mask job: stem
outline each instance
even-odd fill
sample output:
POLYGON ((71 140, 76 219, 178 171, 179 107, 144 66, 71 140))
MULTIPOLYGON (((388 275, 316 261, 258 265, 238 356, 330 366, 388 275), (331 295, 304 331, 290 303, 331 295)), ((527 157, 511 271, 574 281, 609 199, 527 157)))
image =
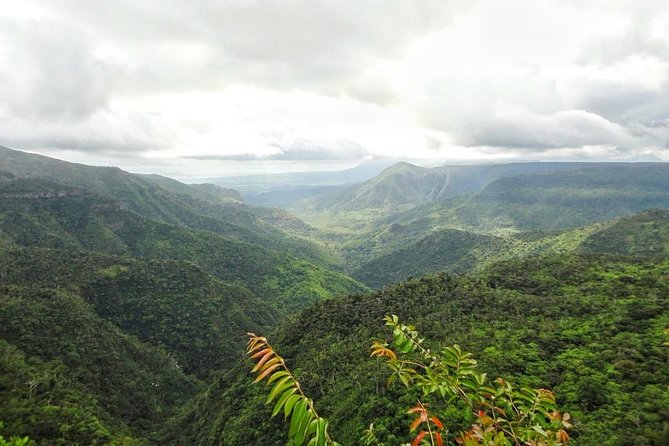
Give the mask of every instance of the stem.
MULTIPOLYGON (((302 390, 301 386, 299 382, 292 373, 290 369, 286 366, 284 358, 278 354, 274 348, 269 344, 266 340, 264 343, 266 347, 270 349, 279 360, 281 368, 286 371, 290 378, 295 383, 296 389, 300 396, 306 401, 308 406, 308 410, 312 412, 317 419, 323 418, 319 416, 314 407, 313 401, 309 398, 306 395, 302 390)), ((326 428, 325 433, 327 444, 332 444, 333 442, 326 428)))
POLYGON ((430 424, 429 415, 427 410, 423 404, 419 399, 418 402, 424 412, 426 417, 426 421, 425 423, 427 424, 428 432, 430 438, 430 442, 432 446, 434 446, 434 440, 430 424))

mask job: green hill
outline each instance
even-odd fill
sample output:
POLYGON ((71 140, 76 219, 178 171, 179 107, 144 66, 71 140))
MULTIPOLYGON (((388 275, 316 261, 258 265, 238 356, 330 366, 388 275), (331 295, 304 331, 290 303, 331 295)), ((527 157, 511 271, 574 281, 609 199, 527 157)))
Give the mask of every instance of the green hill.
MULTIPOLYGON (((669 326, 669 261, 646 262, 601 260, 585 257, 562 256, 499 264, 479 275, 457 278, 445 274, 408 281, 372 294, 322 302, 304 311, 297 319, 285 322, 270 339, 316 404, 317 412, 328 419, 333 437, 344 444, 357 444, 362 431, 373 421, 380 440, 390 445, 409 440, 407 408, 415 403, 415 398, 385 384, 390 371, 368 355, 370 341, 385 336, 380 318, 389 313, 398 314, 403 321, 414 323, 423 335, 437 346, 457 343, 480 358, 480 367, 494 376, 508 376, 523 384, 548 386, 557 393, 560 405, 572 414, 576 425, 570 433, 577 445, 611 445, 640 444, 651 445, 662 444, 669 403, 668 349, 662 346, 664 327, 669 326)), ((164 442, 183 444, 211 444, 224 440, 228 445, 246 444, 281 445, 287 426, 269 416, 270 407, 264 406, 265 392, 251 384, 249 362, 242 362, 237 372, 225 374, 170 424, 164 442)), ((449 428, 458 431, 457 416, 450 414, 449 428)))
POLYGON ((372 287, 377 288, 404 280, 410 276, 416 277, 441 271, 454 272, 466 272, 471 271, 487 262, 492 258, 499 258, 506 252, 510 251, 512 247, 512 241, 504 238, 468 232, 452 229, 434 231, 415 242, 364 263, 352 272, 352 276, 362 282, 372 287))
POLYGON ((585 239, 581 246, 580 252, 596 254, 610 254, 628 256, 648 257, 669 255, 669 210, 654 209, 631 216, 618 218, 585 239))
POLYGON ((76 294, 48 288, 1 286, 0 292, 0 413, 5 426, 4 435, 28 435, 40 444, 105 444, 114 440, 119 444, 135 444, 129 438, 151 438, 159 422, 164 422, 196 389, 195 383, 182 372, 171 357, 163 351, 148 347, 101 318, 76 294))
POLYGON ((466 255, 481 260, 507 258, 530 252, 543 252, 539 245, 528 246, 526 235, 532 232, 552 237, 557 232, 590 225, 653 208, 669 209, 669 163, 525 163, 473 166, 447 166, 429 169, 399 162, 371 180, 291 205, 298 215, 318 227, 318 232, 295 228, 296 233, 319 240, 336 250, 345 261, 345 269, 357 278, 370 281, 375 286, 409 276, 442 270, 461 271, 467 262, 460 263, 459 249, 462 255, 475 237, 488 237, 491 242, 492 253, 478 248, 466 255), (453 237, 452 230, 463 231, 472 235, 453 237), (450 258, 443 249, 456 251, 450 258), (431 254, 422 259, 419 253, 424 251, 431 254), (437 259, 453 261, 453 265, 437 259))
POLYGON ((377 249, 356 255, 368 259, 353 270, 352 276, 371 287, 378 288, 404 279, 410 276, 416 277, 437 272, 467 272, 476 270, 496 261, 545 254, 590 254, 635 257, 664 257, 669 255, 669 210, 653 209, 629 216, 620 217, 604 222, 565 231, 536 231, 496 236, 451 229, 434 230, 419 238, 411 238, 412 234, 401 234, 407 229, 401 225, 391 225, 392 230, 380 234, 382 242, 376 241, 377 249))
POLYGON ((211 371, 224 366, 229 361, 239 355, 245 333, 250 330, 268 329, 276 323, 277 317, 276 311, 253 295, 250 291, 239 283, 224 283, 208 274, 192 263, 166 260, 144 262, 132 259, 71 250, 30 249, 18 248, 3 251, 0 263, 0 278, 3 284, 24 284, 61 289, 79 296, 90 305, 97 315, 112 322, 125 333, 134 335, 142 341, 167 351, 186 373, 204 376, 211 371))
MULTIPOLYGON (((407 211, 421 205, 436 202, 469 193, 477 193, 496 179, 521 174, 556 171, 575 168, 580 163, 519 163, 470 166, 445 166, 433 168, 424 168, 405 162, 400 162, 383 170, 379 175, 362 183, 317 195, 308 199, 286 204, 290 209, 294 209, 298 214, 325 227, 331 227, 334 223, 338 227, 349 228, 372 223, 399 212, 407 211)), ((598 164, 586 164, 593 167, 598 164)))
POLYGON ((18 179, 42 179, 66 186, 82 189, 116 200, 124 208, 156 221, 196 229, 207 230, 239 240, 260 245, 270 249, 279 249, 329 268, 337 268, 337 261, 328 252, 318 245, 303 238, 291 236, 275 226, 264 221, 255 210, 239 201, 239 195, 234 191, 210 184, 188 185, 157 175, 138 175, 129 173, 115 167, 96 167, 62 161, 47 157, 9 149, 0 146, 0 169, 18 179))
POLYGON ((192 261, 220 279, 226 281, 238 280, 267 302, 283 311, 291 311, 323 297, 363 290, 365 287, 341 273, 331 271, 301 259, 256 245, 239 241, 208 231, 192 229, 153 221, 124 208, 121 202, 99 196, 81 189, 62 186, 44 180, 16 179, 0 184, 0 237, 21 246, 94 251, 109 254, 151 259, 166 259, 192 261))
POLYGON ((539 230, 554 230, 582 226, 653 208, 669 208, 669 163, 647 163, 633 164, 613 163, 540 174, 527 174, 498 179, 492 182, 477 194, 428 204, 397 215, 387 221, 422 227, 445 226, 488 232, 539 230))

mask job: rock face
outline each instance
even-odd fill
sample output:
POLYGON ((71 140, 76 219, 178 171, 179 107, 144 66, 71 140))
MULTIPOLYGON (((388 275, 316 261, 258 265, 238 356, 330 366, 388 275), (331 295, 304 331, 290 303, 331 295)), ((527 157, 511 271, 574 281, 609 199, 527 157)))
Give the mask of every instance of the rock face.
POLYGON ((46 191, 18 192, 8 192, 0 193, 0 197, 7 198, 39 199, 44 198, 55 198, 74 197, 88 195, 92 195, 91 193, 83 189, 69 189, 65 190, 60 190, 56 191, 50 190, 46 191))

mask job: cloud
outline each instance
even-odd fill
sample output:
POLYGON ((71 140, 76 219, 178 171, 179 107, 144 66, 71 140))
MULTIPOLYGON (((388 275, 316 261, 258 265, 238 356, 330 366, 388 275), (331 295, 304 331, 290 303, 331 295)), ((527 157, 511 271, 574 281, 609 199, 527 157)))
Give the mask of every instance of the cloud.
MULTIPOLYGON (((297 89, 335 95, 344 93, 367 100, 378 97, 378 86, 369 84, 370 92, 360 87, 369 77, 369 71, 384 61, 400 59, 409 44, 423 35, 450 22, 454 14, 473 2, 434 0, 421 1, 399 0, 391 2, 343 0, 335 3, 324 0, 282 0, 272 1, 200 0, 189 2, 178 0, 164 0, 159 5, 147 0, 119 0, 103 6, 84 0, 56 0, 51 3, 55 11, 65 11, 81 30, 96 39, 111 58, 118 57, 130 70, 129 82, 147 89, 167 88, 172 91, 182 89, 220 88, 233 83, 244 83, 276 89, 297 89)), ((386 90, 380 100, 384 103, 391 92, 386 90)))
POLYGON ((276 138, 277 135, 267 135, 271 141, 267 144, 277 150, 272 153, 265 154, 251 153, 237 153, 221 155, 202 155, 188 156, 184 158, 202 160, 223 160, 246 161, 334 161, 359 160, 370 154, 361 145, 354 142, 345 140, 329 141, 311 141, 303 138, 289 139, 282 135, 276 138))
POLYGON ((423 157, 546 157, 579 153, 589 157, 668 156, 669 132, 669 13, 664 0, 608 0, 579 1, 519 0, 511 3, 494 0, 400 0, 389 2, 378 0, 247 0, 167 0, 157 3, 147 0, 119 0, 99 3, 86 0, 0 0, 0 144, 35 150, 54 150, 143 159, 243 160, 310 163, 359 159, 366 156, 423 157))
POLYGON ((42 120, 36 125, 34 121, 18 116, 0 119, 0 134, 2 138, 0 144, 12 147, 45 151, 66 150, 98 154, 126 156, 140 156, 153 150, 163 150, 173 144, 177 138, 170 128, 152 116, 126 110, 100 109, 95 112, 76 121, 42 120))
POLYGON ((114 87, 114 80, 118 73, 116 68, 95 57, 92 47, 84 36, 64 24, 52 21, 36 22, 18 22, 0 18, 0 96, 3 102, 0 118, 9 116, 38 121, 74 121, 85 118, 99 109, 105 107, 114 87))
POLYGON ((465 28, 447 31, 428 46, 423 57, 414 61, 414 66, 427 63, 430 70, 415 70, 409 74, 417 86, 414 105, 423 126, 441 132, 455 144, 473 148, 482 147, 492 153, 545 154, 549 151, 604 146, 612 158, 622 153, 641 153, 651 149, 660 154, 668 145, 669 135, 663 124, 669 117, 669 15, 665 2, 643 1, 644 7, 633 1, 593 2, 537 2, 519 1, 511 9, 487 0, 469 17, 465 28), (449 64, 447 58, 430 64, 429 56, 442 47, 445 55, 456 57, 460 63, 449 64), (464 33, 468 39, 449 46, 449 40, 464 33), (535 7, 546 11, 539 14, 535 7))
POLYGON ((541 115, 522 110, 505 110, 492 115, 484 115, 477 121, 466 121, 454 130, 457 136, 456 143, 467 146, 482 146, 519 149, 529 151, 598 145, 630 148, 635 146, 635 139, 624 127, 606 120, 599 115, 581 110, 560 111, 549 115, 541 115))

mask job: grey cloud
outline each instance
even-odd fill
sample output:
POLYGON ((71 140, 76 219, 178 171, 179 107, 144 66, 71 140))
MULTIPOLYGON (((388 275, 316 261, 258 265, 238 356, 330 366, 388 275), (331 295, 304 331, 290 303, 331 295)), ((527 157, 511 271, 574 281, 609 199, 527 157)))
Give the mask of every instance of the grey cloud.
MULTIPOLYGON (((450 21, 453 13, 472 3, 461 0, 400 0, 392 2, 344 0, 336 2, 317 0, 238 1, 234 0, 166 0, 159 3, 147 0, 116 0, 112 2, 93 2, 86 0, 51 0, 36 3, 46 13, 39 19, 1 19, 0 28, 0 136, 20 147, 59 147, 93 152, 103 150, 138 152, 170 143, 169 129, 159 130, 149 128, 143 137, 133 131, 112 129, 129 123, 123 118, 111 118, 105 123, 94 122, 96 113, 105 110, 114 99, 152 94, 219 90, 232 84, 247 84, 269 89, 309 91, 338 97, 342 95, 383 105, 394 102, 396 91, 385 80, 378 63, 400 57, 410 42, 450 21), (22 127, 32 127, 32 133, 22 127)), ((303 149, 282 149, 276 159, 339 159, 338 152, 328 152, 304 145, 303 149)))
POLYGON ((146 151, 163 149, 171 146, 176 137, 169 128, 153 121, 150 116, 134 114, 119 116, 111 112, 99 111, 77 122, 48 121, 35 125, 33 121, 18 117, 0 119, 0 144, 21 149, 68 150, 109 155, 137 156, 146 151))
POLYGON ((319 142, 302 139, 296 139, 289 141, 278 141, 270 143, 269 145, 277 148, 279 152, 266 155, 258 155, 251 153, 244 153, 225 155, 192 156, 186 158, 201 160, 224 160, 247 161, 312 161, 359 160, 369 154, 363 147, 356 143, 351 141, 343 140, 327 142, 319 142))
POLYGON ((6 109, 5 114, 38 121, 73 120, 84 118, 97 110, 105 106, 112 92, 116 70, 93 55, 93 50, 86 37, 66 25, 51 21, 29 22, 11 22, 5 19, 0 22, 0 41, 2 45, 2 52, 0 56, 0 93, 6 109))
POLYGON ((250 83, 271 88, 310 90, 333 95, 344 93, 361 99, 385 102, 392 91, 386 89, 380 96, 377 82, 367 82, 369 68, 378 62, 399 57, 408 43, 430 31, 449 22, 454 12, 470 6, 473 2, 434 0, 421 1, 401 0, 392 2, 347 0, 334 2, 324 0, 228 1, 201 0, 190 2, 167 0, 157 5, 153 2, 137 0, 119 0, 104 5, 84 0, 62 0, 55 3, 100 40, 125 44, 129 51, 154 63, 141 64, 133 73, 132 82, 142 88, 217 88, 228 83, 250 83), (208 56, 195 65, 181 64, 178 52, 164 49, 200 46, 208 56))
POLYGON ((581 49, 579 59, 580 64, 594 63, 610 64, 633 55, 645 55, 656 56, 666 60, 669 56, 669 40, 653 36, 652 22, 667 11, 667 4, 665 0, 620 0, 606 0, 601 2, 600 6, 608 11, 616 11, 628 19, 623 34, 609 33, 604 34, 587 42, 581 49))
POLYGON ((605 6, 624 14, 629 19, 622 35, 606 34, 588 42, 582 47, 578 60, 582 66, 593 66, 614 73, 619 70, 619 65, 636 58, 643 58, 665 65, 665 78, 663 84, 651 89, 643 83, 645 75, 641 74, 639 79, 630 79, 626 81, 578 79, 576 85, 569 86, 576 96, 572 102, 573 106, 592 111, 612 121, 628 127, 631 132, 638 136, 648 144, 667 147, 667 134, 657 129, 656 124, 669 119, 669 40, 654 35, 653 20, 665 18, 664 26, 669 28, 666 0, 645 0, 642 7, 637 0, 617 0, 610 3, 606 1, 605 6))
POLYGON ((610 122, 598 115, 580 110, 568 110, 549 115, 538 115, 529 113, 516 116, 509 115, 488 117, 484 117, 479 121, 461 129, 459 135, 459 143, 470 146, 488 146, 521 149, 528 151, 539 149, 555 149, 567 147, 579 147, 591 145, 607 145, 619 147, 633 147, 636 141, 624 128, 617 124, 610 122))

